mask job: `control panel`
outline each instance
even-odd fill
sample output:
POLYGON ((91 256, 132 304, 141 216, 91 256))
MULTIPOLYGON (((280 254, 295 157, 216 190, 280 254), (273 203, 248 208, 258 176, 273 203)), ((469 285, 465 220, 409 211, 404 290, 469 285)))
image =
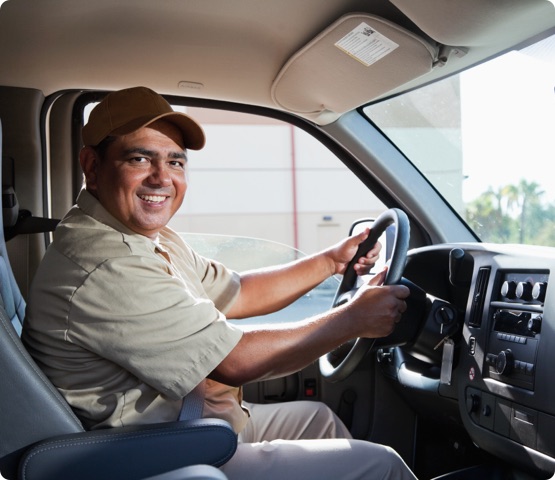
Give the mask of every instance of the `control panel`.
POLYGON ((548 282, 548 273, 528 273, 507 273, 502 283, 499 294, 499 300, 527 305, 543 304, 545 300, 545 296, 548 282))
POLYGON ((542 272, 508 272, 503 274, 501 285, 491 304, 492 319, 486 351, 484 371, 485 375, 507 384, 516 386, 530 390, 534 389, 536 358, 542 330, 543 308, 549 277, 548 273, 542 272))
POLYGON ((483 449, 542 478, 551 478, 555 469, 555 385, 552 380, 552 366, 555 362, 554 334, 555 308, 552 297, 553 285, 549 285, 551 272, 555 267, 555 251, 538 250, 534 256, 525 248, 526 255, 520 255, 521 248, 509 246, 500 253, 477 251, 473 257, 475 261, 463 332, 465 349, 461 351, 458 368, 458 395, 462 421, 473 441, 483 449))

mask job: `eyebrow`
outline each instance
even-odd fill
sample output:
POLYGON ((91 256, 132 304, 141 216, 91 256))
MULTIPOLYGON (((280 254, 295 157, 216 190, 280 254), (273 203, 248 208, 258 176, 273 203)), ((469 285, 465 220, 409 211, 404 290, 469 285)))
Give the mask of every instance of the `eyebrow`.
MULTIPOLYGON (((139 154, 151 157, 158 157, 159 155, 157 151, 151 150, 145 148, 139 147, 127 149, 124 152, 125 155, 135 154, 139 154)), ((187 155, 186 151, 174 151, 169 154, 169 158, 176 159, 180 159, 187 160, 187 155)))

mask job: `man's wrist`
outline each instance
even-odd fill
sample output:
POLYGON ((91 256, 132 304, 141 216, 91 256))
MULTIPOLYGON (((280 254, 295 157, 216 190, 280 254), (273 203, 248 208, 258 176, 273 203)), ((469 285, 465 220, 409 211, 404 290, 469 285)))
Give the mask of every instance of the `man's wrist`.
POLYGON ((320 255, 323 261, 323 266, 325 273, 325 278, 328 278, 338 273, 337 268, 337 264, 334 260, 331 253, 331 249, 327 249, 322 251, 320 255))

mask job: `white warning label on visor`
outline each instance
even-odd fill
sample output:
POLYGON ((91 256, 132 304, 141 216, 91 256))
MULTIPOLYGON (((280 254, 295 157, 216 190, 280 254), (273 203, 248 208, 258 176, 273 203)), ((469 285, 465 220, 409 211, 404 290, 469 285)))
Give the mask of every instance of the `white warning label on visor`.
POLYGON ((378 32, 367 24, 363 22, 334 45, 366 66, 370 66, 396 49, 399 45, 389 39, 378 32))

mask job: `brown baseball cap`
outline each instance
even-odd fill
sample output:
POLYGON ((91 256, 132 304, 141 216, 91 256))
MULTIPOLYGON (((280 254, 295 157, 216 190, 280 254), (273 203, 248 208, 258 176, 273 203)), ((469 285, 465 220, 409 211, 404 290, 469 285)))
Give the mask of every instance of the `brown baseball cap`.
POLYGON ((187 115, 173 110, 170 105, 161 95, 146 87, 134 87, 113 92, 109 94, 91 111, 88 122, 82 129, 82 138, 85 146, 95 146, 108 136, 119 136, 129 134, 162 118, 177 126, 182 131, 185 148, 196 150, 202 149, 205 143, 205 136, 202 128, 197 122, 187 115))

